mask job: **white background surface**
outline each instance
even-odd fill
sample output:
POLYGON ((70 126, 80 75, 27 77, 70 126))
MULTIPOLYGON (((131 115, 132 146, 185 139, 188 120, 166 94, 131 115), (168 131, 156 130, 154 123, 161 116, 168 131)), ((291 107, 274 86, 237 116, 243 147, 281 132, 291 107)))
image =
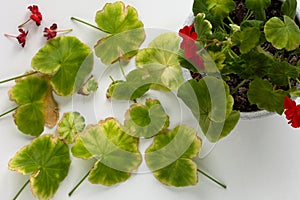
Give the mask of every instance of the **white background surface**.
MULTIPOLYGON (((202 160, 200 167, 229 186, 226 191, 199 174, 199 182, 196 186, 178 189, 164 186, 154 179, 151 173, 141 173, 134 175, 126 182, 109 188, 98 185, 92 185, 86 180, 70 198, 66 195, 88 170, 91 165, 78 159, 73 160, 69 175, 62 183, 53 199, 58 200, 70 199, 75 200, 87 199, 92 200, 100 199, 111 200, 121 199, 126 200, 148 200, 152 199, 161 200, 276 200, 300 200, 300 130, 292 129, 283 117, 276 115, 262 119, 249 121, 241 121, 230 135, 217 144, 211 153, 202 160)), ((81 24, 71 21, 69 17, 74 16, 93 22, 96 11, 102 8, 107 1, 90 0, 86 1, 57 0, 47 1, 19 1, 15 0, 5 1, 1 0, 2 6, 0 14, 1 23, 0 40, 1 55, 0 64, 1 71, 0 80, 13 76, 21 74, 30 69, 31 58, 46 41, 41 35, 44 27, 56 22, 60 29, 74 28, 70 35, 74 35, 92 47, 103 34, 81 24), (38 4, 44 18, 39 28, 32 22, 26 26, 30 31, 25 48, 21 48, 16 40, 4 37, 4 33, 18 34, 17 26, 28 18, 29 14, 27 5, 38 4)), ((15 126, 11 114, 0 119, 0 200, 10 200, 28 178, 16 172, 9 171, 6 164, 19 148, 30 143, 31 139, 20 133, 15 126)), ((166 29, 177 32, 191 11, 193 0, 126 0, 125 3, 131 5, 137 9, 140 17, 146 28, 166 29)), ((61 105, 61 112, 75 110, 82 112, 85 116, 88 123, 94 123, 98 120, 113 115, 122 119, 122 108, 126 109, 128 105, 111 104, 105 100, 106 81, 101 82, 97 95, 85 98, 75 95, 74 99, 66 98, 57 98, 61 105)), ((7 91, 14 84, 12 83, 0 85, 0 113, 14 107, 14 103, 8 100, 7 91)), ((162 100, 167 112, 172 114, 177 105, 175 97, 171 95, 170 100, 162 100)), ((105 67, 96 59, 94 75, 105 77, 111 71, 104 71, 105 67)), ((19 200, 27 200, 34 199, 28 186, 20 196, 19 200)), ((179 119, 188 122, 189 117, 182 113, 183 118, 171 118, 174 126, 179 119)), ((46 132, 54 133, 55 129, 46 132)))

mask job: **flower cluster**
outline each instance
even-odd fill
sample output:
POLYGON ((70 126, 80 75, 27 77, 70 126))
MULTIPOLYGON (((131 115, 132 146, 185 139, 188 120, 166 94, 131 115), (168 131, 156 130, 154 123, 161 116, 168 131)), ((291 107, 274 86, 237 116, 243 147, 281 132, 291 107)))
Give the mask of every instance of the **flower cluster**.
MULTIPOLYGON (((16 38, 20 45, 23 47, 25 46, 27 37, 29 30, 25 31, 25 30, 21 28, 26 25, 29 21, 34 21, 38 27, 40 25, 43 18, 43 17, 37 5, 31 5, 33 6, 28 6, 29 11, 30 9, 31 14, 28 20, 18 26, 20 34, 17 36, 12 35, 8 34, 3 34, 8 37, 16 38)), ((44 37, 48 38, 46 39, 48 40, 57 36, 57 32, 68 32, 72 30, 73 29, 62 30, 58 31, 57 29, 57 25, 58 24, 54 23, 48 29, 47 26, 44 30, 44 37)))
POLYGON ((204 68, 203 61, 203 60, 197 52, 197 46, 195 42, 196 41, 198 36, 194 28, 194 24, 192 24, 190 25, 185 27, 179 30, 179 34, 183 39, 183 41, 181 43, 180 48, 184 50, 184 54, 185 58, 196 66, 202 69, 204 68))
POLYGON ((28 8, 31 12, 30 19, 36 22, 36 24, 38 27, 41 23, 42 17, 42 15, 39 10, 38 6, 34 5, 33 6, 29 6, 28 8))

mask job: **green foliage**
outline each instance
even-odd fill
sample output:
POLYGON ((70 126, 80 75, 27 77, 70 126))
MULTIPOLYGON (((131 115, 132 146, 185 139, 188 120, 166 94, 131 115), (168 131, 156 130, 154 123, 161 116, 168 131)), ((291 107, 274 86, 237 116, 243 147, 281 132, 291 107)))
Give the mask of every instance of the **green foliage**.
POLYGON ((281 10, 283 14, 288 16, 293 19, 295 18, 296 14, 297 4, 297 0, 285 0, 282 5, 281 10))
POLYGON ((250 85, 248 93, 248 98, 250 102, 257 105, 260 109, 264 109, 271 112, 276 112, 281 115, 282 114, 284 109, 283 106, 284 101, 284 97, 288 96, 288 92, 278 89, 280 90, 274 90, 271 83, 266 80, 263 80, 258 78, 258 79, 253 80, 250 85))
POLYGON ((271 4, 271 0, 247 0, 245 1, 246 3, 246 7, 251 10, 253 10, 256 18, 257 19, 261 20, 265 20, 266 16, 265 9, 271 4))
POLYGON ((45 124, 50 127, 55 125, 58 119, 58 106, 52 95, 52 90, 48 78, 41 76, 37 75, 33 75, 17 81, 16 85, 9 91, 10 99, 14 101, 19 105, 14 115, 15 122, 19 130, 25 134, 33 136, 39 136, 43 132, 45 124))
POLYGON ((241 55, 240 57, 236 59, 234 63, 230 66, 230 69, 244 79, 253 79, 256 77, 262 77, 268 74, 268 71, 270 67, 274 64, 271 58, 269 57, 265 54, 255 51, 250 51, 249 53, 241 55))
POLYGON ((294 50, 300 45, 300 32, 299 28, 295 22, 290 17, 286 16, 284 16, 284 21, 277 17, 274 17, 267 21, 266 25, 265 23, 264 31, 267 41, 271 42, 273 46, 277 48, 278 49, 282 49, 284 48, 289 51, 294 50))
POLYGON ((191 110, 194 116, 198 121, 201 128, 204 134, 211 142, 215 142, 228 135, 235 126, 239 119, 239 113, 235 111, 232 111, 233 102, 233 98, 229 93, 229 89, 225 82, 217 78, 209 76, 206 76, 198 82, 194 80, 190 80, 183 84, 179 89, 177 94, 191 110))
POLYGON ((163 129, 168 128, 169 124, 169 118, 158 100, 147 99, 145 105, 138 103, 131 105, 128 111, 126 112, 125 117, 124 128, 125 126, 125 132, 135 137, 143 137, 148 138, 152 137, 157 134, 163 129))
POLYGON ((207 19, 215 26, 220 25, 223 20, 228 16, 229 16, 229 13, 233 10, 235 6, 235 2, 232 0, 194 0, 193 9, 194 14, 195 16, 199 13, 205 13, 207 19))
POLYGON ((96 92, 96 91, 98 88, 98 83, 95 77, 92 76, 83 84, 78 92, 80 94, 88 96, 89 95, 92 93, 96 92))
POLYGON ((129 6, 125 7, 123 2, 119 1, 114 3, 107 3, 102 10, 99 10, 96 14, 95 20, 99 28, 109 34, 98 41, 98 42, 95 46, 95 52, 97 56, 101 59, 103 63, 108 65, 117 61, 121 58, 128 60, 136 54, 140 46, 145 39, 145 35, 143 27, 143 23, 139 20, 137 12, 133 7, 129 6))
POLYGON ((96 159, 94 166, 91 170, 89 176, 89 181, 94 184, 100 184, 108 186, 116 184, 127 180, 133 171, 137 169, 142 160, 138 147, 139 140, 125 133, 122 126, 113 118, 109 118, 104 121, 99 122, 97 125, 91 125, 87 127, 83 134, 76 138, 75 144, 72 148, 72 152, 74 156, 84 159, 96 159))
POLYGON ((228 16, 230 12, 234 9, 235 5, 234 1, 230 0, 206 0, 206 3, 209 11, 212 13, 213 17, 220 21, 221 21, 226 17, 228 16))
POLYGON ((197 156, 201 148, 201 140, 197 135, 196 131, 189 127, 185 125, 181 125, 176 127, 172 130, 165 130, 155 137, 152 144, 147 148, 145 156, 146 162, 148 166, 151 170, 156 179, 162 183, 168 186, 173 186, 180 187, 194 185, 197 183, 198 179, 197 169, 197 165, 192 159, 197 156))
POLYGON ((285 86, 289 85, 290 81, 290 78, 296 79, 298 77, 298 73, 296 67, 291 65, 287 62, 275 62, 271 68, 269 68, 268 72, 268 76, 275 85, 281 86, 285 86))
POLYGON ((261 30, 263 23, 263 21, 255 20, 246 20, 242 22, 239 30, 235 31, 233 35, 232 36, 232 41, 234 46, 238 46, 240 51, 242 54, 250 52, 253 49, 259 45, 263 42, 264 42, 263 37, 261 30))
POLYGON ((44 74, 51 76, 50 80, 54 91, 59 95, 64 96, 69 96, 78 90, 84 81, 85 77, 90 73, 93 67, 93 57, 92 50, 78 39, 72 36, 62 36, 54 38, 48 41, 45 46, 40 49, 33 58, 31 63, 33 68, 38 71, 44 74))
POLYGON ((134 100, 141 97, 149 90, 151 85, 155 83, 156 83, 155 77, 151 76, 146 70, 142 69, 136 69, 131 71, 126 75, 126 79, 124 82, 123 80, 113 81, 110 85, 107 91, 107 95, 105 95, 109 98, 113 98, 119 100, 134 100))
POLYGON ((183 79, 179 61, 178 58, 178 53, 179 43, 180 39, 178 35, 174 33, 164 33, 155 38, 152 42, 149 43, 148 47, 139 51, 136 57, 136 63, 137 67, 141 68, 148 72, 150 77, 157 80, 155 83, 167 88, 172 89, 176 89, 183 83, 183 79))
POLYGON ((68 173, 71 161, 69 151, 68 145, 67 145, 57 138, 50 135, 44 135, 35 139, 28 145, 19 150, 9 162, 9 169, 13 170, 25 175, 30 174, 30 180, 31 190, 34 196, 42 200, 50 199, 54 195, 58 188, 60 183, 64 180, 68 173))
POLYGON ((79 114, 81 113, 75 112, 69 112, 64 114, 62 118, 58 124, 57 129, 58 137, 63 140, 67 143, 70 144, 74 143, 76 134, 82 132, 85 127, 85 121, 84 117, 79 114))
POLYGON ((194 19, 194 24, 195 30, 198 36, 198 39, 204 39, 208 38, 205 36, 213 34, 212 33, 212 25, 209 21, 205 19, 205 15, 204 13, 200 13, 196 15, 194 19))

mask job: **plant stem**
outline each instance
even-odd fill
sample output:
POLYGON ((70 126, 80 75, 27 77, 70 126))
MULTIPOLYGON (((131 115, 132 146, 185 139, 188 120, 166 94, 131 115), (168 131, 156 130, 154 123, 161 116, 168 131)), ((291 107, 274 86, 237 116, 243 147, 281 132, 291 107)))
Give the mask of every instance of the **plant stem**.
POLYGON ((109 78, 110 78, 112 82, 116 82, 115 81, 112 76, 109 76, 109 78))
POLYGON ((4 36, 13 38, 17 38, 17 37, 10 34, 6 34, 5 32, 4 36))
POLYGON ((227 18, 231 24, 235 24, 232 19, 228 16, 227 18))
POLYGON ((37 73, 39 72, 36 71, 22 75, 14 77, 1 81, 0 80, 0 84, 11 81, 16 79, 21 78, 32 75, 37 73))
POLYGON ((296 80, 298 84, 300 84, 300 80, 297 78, 296 80))
POLYGON ((18 192, 13 199, 14 200, 16 200, 21 193, 28 184, 29 184, 30 180, 29 178, 26 183, 25 181, 25 183, 18 192))
POLYGON ((72 31, 73 29, 71 27, 70 29, 58 30, 55 32, 60 33, 67 33, 72 31))
POLYGON ((71 20, 74 20, 89 26, 98 30, 102 31, 103 32, 107 32, 105 31, 104 31, 98 27, 89 23, 77 18, 73 17, 71 17, 71 20))
POLYGON ((90 174, 91 170, 89 170, 86 174, 77 184, 68 194, 69 198, 74 192, 81 184, 88 176, 90 174))
POLYGON ((31 19, 30 17, 29 19, 17 27, 20 28, 24 26, 24 25, 28 23, 31 19))
POLYGON ((121 63, 121 61, 119 61, 119 66, 122 74, 126 81, 126 75, 123 67, 121 63))
POLYGON ((233 94, 243 85, 249 80, 246 79, 244 80, 240 83, 232 90, 231 94, 233 94))
POLYGON ((6 111, 6 112, 1 114, 0 117, 0 118, 6 115, 7 114, 11 113, 12 112, 18 108, 18 106, 8 111, 6 111))
POLYGON ((206 177, 208 178, 219 185, 220 186, 225 189, 227 188, 227 186, 214 178, 210 176, 206 173, 199 169, 197 169, 198 172, 202 174, 206 177))
POLYGON ((251 16, 253 13, 253 11, 249 10, 248 10, 246 15, 244 19, 242 20, 244 21, 248 20, 251 16))

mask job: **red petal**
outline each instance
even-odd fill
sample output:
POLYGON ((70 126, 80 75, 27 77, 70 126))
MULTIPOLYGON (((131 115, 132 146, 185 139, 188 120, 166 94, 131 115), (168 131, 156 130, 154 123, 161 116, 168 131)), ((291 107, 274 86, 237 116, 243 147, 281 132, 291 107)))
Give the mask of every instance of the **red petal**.
POLYGON ((287 109, 295 109, 296 107, 296 102, 292 100, 288 97, 285 97, 284 100, 284 108, 287 109))
POLYGON ((55 23, 53 23, 50 27, 51 30, 56 30, 57 28, 57 24, 55 23))
POLYGON ((181 29, 179 31, 179 35, 184 38, 187 36, 188 37, 194 40, 198 39, 197 38, 197 33, 193 30, 194 28, 194 24, 189 25, 191 26, 185 26, 181 29))

